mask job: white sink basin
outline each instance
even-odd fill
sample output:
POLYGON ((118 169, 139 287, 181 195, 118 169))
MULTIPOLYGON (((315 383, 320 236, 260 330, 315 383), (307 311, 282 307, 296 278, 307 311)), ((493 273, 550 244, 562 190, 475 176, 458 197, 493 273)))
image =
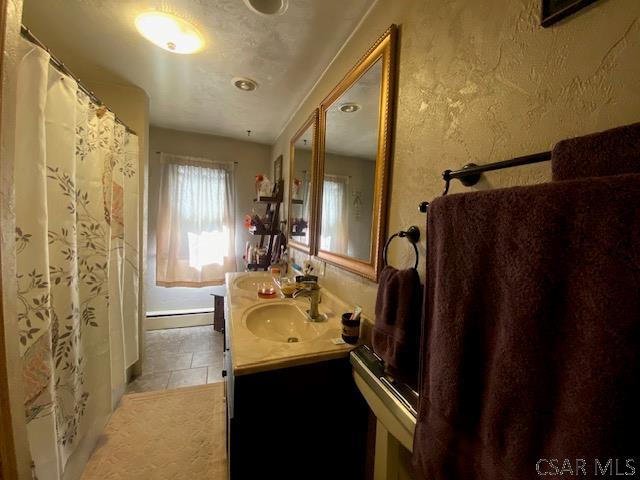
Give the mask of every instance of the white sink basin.
POLYGON ((260 275, 252 274, 248 274, 250 275, 245 275, 236 279, 234 283, 234 287, 236 288, 255 293, 257 292, 258 287, 264 284, 275 288, 275 284, 270 274, 260 275))
POLYGON ((276 342, 289 343, 294 343, 311 341, 325 333, 329 327, 327 321, 312 322, 307 319, 305 311, 294 302, 272 302, 251 308, 245 315, 244 322, 249 331, 258 337, 276 342))

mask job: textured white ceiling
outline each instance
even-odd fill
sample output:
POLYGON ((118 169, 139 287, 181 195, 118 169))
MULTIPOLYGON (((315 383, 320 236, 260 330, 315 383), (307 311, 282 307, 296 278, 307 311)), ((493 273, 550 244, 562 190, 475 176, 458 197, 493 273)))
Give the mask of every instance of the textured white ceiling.
POLYGON ((246 130, 252 130, 251 141, 272 143, 297 107, 355 27, 374 0, 290 0, 287 12, 279 16, 262 16, 251 12, 241 0, 25 0, 24 21, 62 60, 70 64, 88 62, 96 66, 105 80, 131 83, 144 89, 150 97, 151 123, 158 126, 246 139, 246 130), (202 52, 189 56, 176 55, 154 46, 137 33, 133 21, 140 12, 158 10, 176 14, 194 23, 206 37, 206 47, 202 52), (241 92, 231 85, 231 79, 237 75, 257 80, 259 87, 255 92, 241 92))

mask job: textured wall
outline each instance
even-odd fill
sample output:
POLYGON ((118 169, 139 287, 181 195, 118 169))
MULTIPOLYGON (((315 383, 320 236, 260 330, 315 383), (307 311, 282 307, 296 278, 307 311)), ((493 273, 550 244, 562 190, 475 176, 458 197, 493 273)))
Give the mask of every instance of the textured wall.
MULTIPOLYGON (((252 212, 255 195, 255 174, 264 173, 272 178, 272 169, 269 163, 269 146, 260 144, 242 141, 225 137, 185 132, 155 127, 151 127, 150 135, 148 234, 147 255, 146 294, 147 312, 212 307, 211 287, 198 288, 160 287, 155 285, 156 226, 161 171, 158 151, 213 159, 217 161, 237 161, 235 172, 236 202, 236 252, 239 269, 244 270, 242 258, 245 242, 249 240, 257 240, 249 235, 243 224, 244 215, 252 212)), ((259 214, 265 208, 255 209, 259 214)))
MULTIPOLYGON (((458 168, 468 162, 485 163, 549 149, 558 140, 640 120, 640 0, 603 0, 549 29, 539 27, 539 0, 485 0, 477 2, 458 0, 379 0, 377 5, 337 58, 281 135, 272 152, 273 159, 282 152, 287 159, 286 144, 294 131, 375 39, 391 22, 400 26, 399 81, 389 220, 389 233, 416 223, 424 233, 425 217, 417 212, 418 202, 436 197, 442 192, 441 172, 448 168, 458 168)), ((344 299, 362 304, 367 314, 372 315, 377 285, 327 265, 327 273, 322 283, 335 292, 350 292, 344 299)), ((548 164, 489 173, 475 188, 481 189, 543 182, 551 178, 548 164)), ((411 264, 411 249, 399 242, 391 252, 391 261, 398 266, 411 264)), ((464 187, 455 184, 452 192, 464 191, 464 187)), ((419 250, 424 260, 424 235, 419 250)))

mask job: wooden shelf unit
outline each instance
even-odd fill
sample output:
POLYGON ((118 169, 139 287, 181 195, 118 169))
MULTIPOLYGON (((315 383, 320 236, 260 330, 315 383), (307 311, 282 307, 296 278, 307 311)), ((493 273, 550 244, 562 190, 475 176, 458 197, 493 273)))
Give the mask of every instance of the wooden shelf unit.
POLYGON ((271 226, 270 228, 251 231, 249 233, 253 235, 260 236, 259 247, 261 248, 265 246, 265 239, 268 239, 267 253, 263 262, 257 263, 246 263, 247 270, 254 271, 262 270, 266 271, 270 267, 274 252, 273 250, 276 237, 282 232, 278 229, 280 208, 283 201, 284 180, 280 180, 274 190, 274 195, 267 197, 258 197, 254 199, 254 204, 266 205, 265 217, 267 221, 265 223, 271 226))

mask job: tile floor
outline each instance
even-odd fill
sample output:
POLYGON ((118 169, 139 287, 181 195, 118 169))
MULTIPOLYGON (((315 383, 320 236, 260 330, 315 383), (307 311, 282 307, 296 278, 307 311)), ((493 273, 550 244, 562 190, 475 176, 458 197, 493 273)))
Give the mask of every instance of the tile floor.
POLYGON ((213 330, 213 326, 192 327, 149 331, 145 333, 145 360, 143 364, 143 374, 128 385, 126 393, 136 393, 177 388, 189 386, 223 381, 221 374, 223 367, 223 334, 213 330))

